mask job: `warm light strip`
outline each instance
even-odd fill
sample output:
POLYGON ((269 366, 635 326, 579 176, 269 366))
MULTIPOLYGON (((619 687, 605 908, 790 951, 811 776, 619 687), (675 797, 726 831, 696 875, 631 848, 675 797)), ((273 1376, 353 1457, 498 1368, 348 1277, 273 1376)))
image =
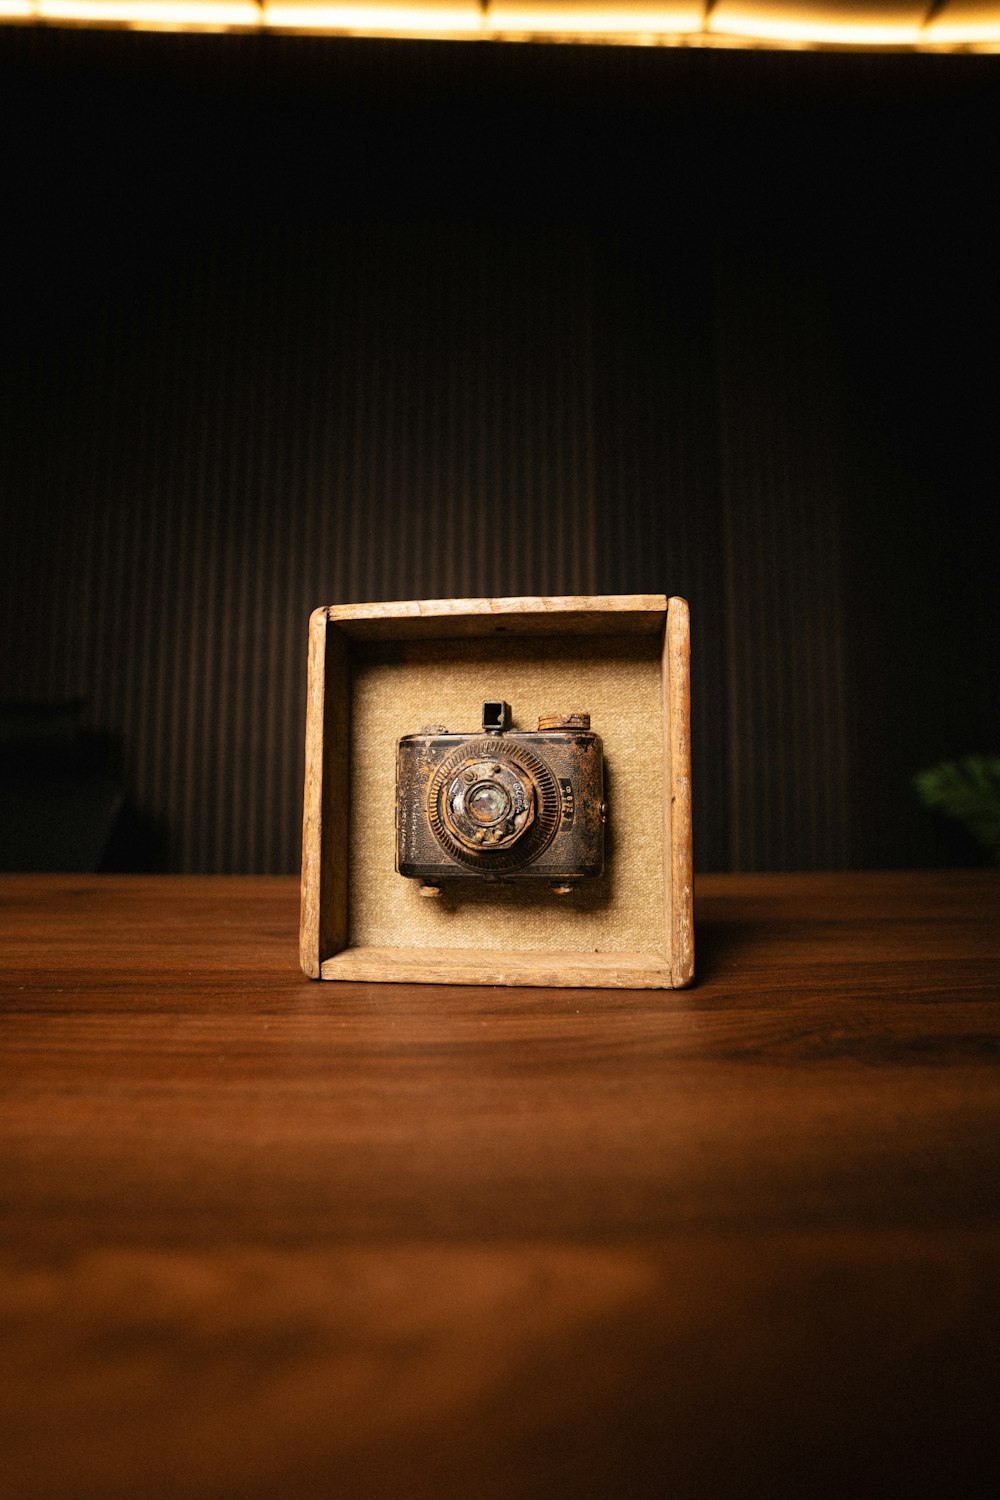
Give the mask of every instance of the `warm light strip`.
POLYGON ((392 5, 300 5, 280 3, 263 7, 264 25, 272 29, 297 29, 402 35, 479 34, 483 26, 483 14, 473 5, 448 7, 392 5))
POLYGON ((946 16, 940 21, 931 23, 922 33, 922 39, 931 43, 966 45, 991 44, 1000 45, 1000 14, 995 21, 977 22, 965 24, 949 23, 946 16))
POLYGON ((709 30, 715 34, 779 43, 822 44, 837 46, 884 47, 912 47, 922 39, 919 24, 866 25, 855 21, 801 20, 748 16, 744 17, 724 15, 713 25, 713 17, 709 16, 709 30))
POLYGON ((535 7, 520 0, 497 0, 482 10, 474 0, 408 5, 405 0, 383 0, 383 4, 287 3, 247 0, 0 0, 0 22, 34 20, 59 24, 117 25, 139 29, 246 29, 492 40, 586 41, 722 47, 853 48, 875 50, 1000 52, 1000 0, 996 20, 980 13, 967 20, 949 21, 947 8, 927 25, 911 22, 868 24, 856 19, 730 15, 722 5, 716 17, 679 0, 676 9, 651 3, 630 8, 599 0, 591 4, 535 7))
POLYGON ((487 29, 494 33, 612 36, 683 36, 700 33, 704 24, 704 12, 701 6, 685 10, 653 9, 630 11, 602 6, 584 5, 551 10, 522 4, 506 4, 498 0, 487 11, 487 29))
POLYGON ((221 0, 162 0, 37 0, 35 12, 40 19, 49 20, 112 22, 155 28, 164 26, 193 27, 257 26, 260 22, 259 8, 249 0, 232 0, 231 4, 221 0))

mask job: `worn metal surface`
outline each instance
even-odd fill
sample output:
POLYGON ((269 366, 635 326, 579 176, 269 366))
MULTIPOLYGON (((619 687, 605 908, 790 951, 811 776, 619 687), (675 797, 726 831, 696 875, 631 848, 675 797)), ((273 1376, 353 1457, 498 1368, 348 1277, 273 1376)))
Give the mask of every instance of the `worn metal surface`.
POLYGON ((396 781, 396 870, 402 875, 432 883, 456 879, 483 881, 546 881, 564 893, 581 880, 603 874, 605 817, 603 744, 599 736, 589 730, 589 714, 543 715, 538 732, 489 732, 490 716, 484 712, 483 729, 476 733, 450 733, 437 728, 402 737, 398 745, 396 781))

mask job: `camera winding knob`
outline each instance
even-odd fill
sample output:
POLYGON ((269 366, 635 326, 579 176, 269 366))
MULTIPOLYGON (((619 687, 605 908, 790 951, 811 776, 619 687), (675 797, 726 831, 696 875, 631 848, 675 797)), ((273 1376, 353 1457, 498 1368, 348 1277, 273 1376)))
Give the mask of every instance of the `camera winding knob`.
POLYGON ((591 716, 589 712, 578 712, 564 713, 552 713, 538 716, 538 732, 559 731, 589 731, 591 726, 591 716))

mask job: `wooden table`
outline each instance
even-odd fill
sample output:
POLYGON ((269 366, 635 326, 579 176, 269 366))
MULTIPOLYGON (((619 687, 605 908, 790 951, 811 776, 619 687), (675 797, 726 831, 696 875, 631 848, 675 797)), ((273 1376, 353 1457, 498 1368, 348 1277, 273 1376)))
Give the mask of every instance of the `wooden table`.
POLYGON ((0 1414, 4 1495, 184 1500, 259 1497, 481 1497, 974 1496, 1000 1493, 998 972, 1000 875, 944 874, 704 877, 697 888, 700 984, 685 993, 318 985, 296 971, 297 883, 281 878, 3 877, 0 888, 4 959, 0 1414))

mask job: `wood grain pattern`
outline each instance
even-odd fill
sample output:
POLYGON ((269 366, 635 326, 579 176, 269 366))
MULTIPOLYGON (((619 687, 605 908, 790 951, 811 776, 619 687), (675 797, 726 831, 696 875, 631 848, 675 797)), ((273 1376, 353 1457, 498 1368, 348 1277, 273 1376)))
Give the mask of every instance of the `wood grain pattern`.
POLYGON ((322 861, 323 851, 323 772, 326 683, 327 618, 325 609, 319 608, 310 616, 308 638, 307 692, 303 803, 299 946, 301 967, 308 977, 318 978, 324 946, 321 939, 322 906, 324 890, 322 861))
POLYGON ((300 889, 300 965, 310 978, 321 978, 323 956, 340 950, 348 941, 349 899, 349 799, 342 792, 349 778, 351 698, 351 669, 349 647, 343 632, 329 623, 326 610, 320 607, 310 616, 303 808, 302 862, 300 889))
POLYGON ((336 992, 303 978, 295 964, 296 884, 292 878, 5 877, 0 882, 3 947, 0 1126, 1 1493, 21 1500, 243 1500, 327 1497, 526 1500, 888 1496, 984 1497, 996 1492, 995 1394, 1000 1373, 998 1174, 1000 1163, 1000 878, 994 872, 700 878, 697 886, 699 985, 675 992, 344 984, 336 992))
POLYGON ((606 953, 573 950, 542 953, 529 951, 444 948, 396 948, 362 945, 346 948, 322 964, 323 979, 382 982, 445 984, 527 985, 629 989, 663 989, 673 987, 672 972, 659 952, 635 953, 627 951, 606 953))
POLYGON ((692 791, 691 784, 690 634, 689 608, 685 600, 673 597, 669 600, 663 651, 662 685, 665 744, 663 798, 665 827, 664 850, 665 887, 667 892, 666 928, 669 935, 668 950, 672 986, 679 988, 690 984, 694 976, 692 791))
POLYGON ((366 640, 481 637, 496 632, 531 634, 626 633, 656 634, 662 627, 667 598, 659 593, 638 595, 528 596, 424 600, 329 606, 328 617, 354 638, 366 640))

